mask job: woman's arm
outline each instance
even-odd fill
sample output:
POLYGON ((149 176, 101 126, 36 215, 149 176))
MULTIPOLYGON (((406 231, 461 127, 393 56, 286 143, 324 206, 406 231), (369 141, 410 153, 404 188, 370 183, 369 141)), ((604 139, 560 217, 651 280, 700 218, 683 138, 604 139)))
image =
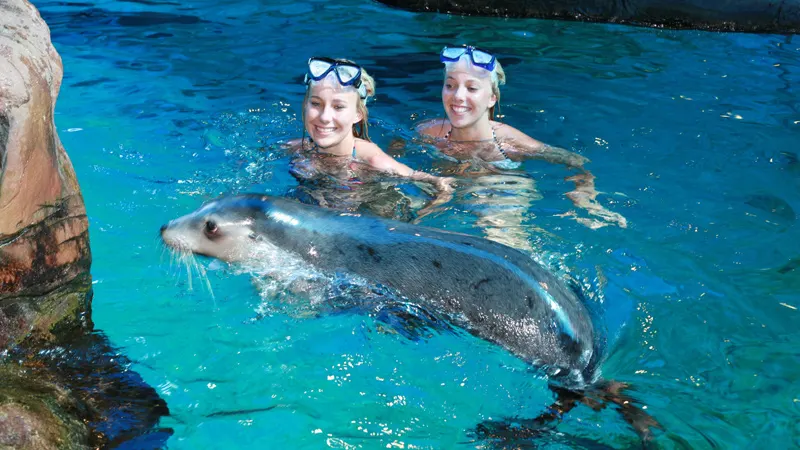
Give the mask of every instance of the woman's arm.
MULTIPOLYGON (((566 194, 576 207, 583 208, 592 215, 600 217, 608 223, 613 223, 623 228, 627 227, 627 221, 623 216, 607 209, 596 200, 598 193, 595 188, 595 176, 583 167, 589 162, 587 158, 565 149, 548 145, 534 139, 514 128, 507 125, 502 125, 497 130, 499 136, 503 137, 508 144, 504 148, 509 157, 516 159, 539 159, 557 164, 561 164, 570 169, 577 169, 580 173, 565 179, 575 183, 575 189, 566 194)), ((580 221, 593 228, 598 228, 606 225, 595 221, 580 221)))
POLYGON ((433 200, 424 208, 417 213, 417 220, 433 211, 438 206, 451 200, 453 195, 453 189, 451 185, 455 179, 448 177, 440 177, 420 171, 416 171, 396 160, 376 146, 373 143, 366 152, 364 160, 368 165, 377 170, 406 178, 431 184, 437 190, 437 194, 433 200))
POLYGON ((582 156, 562 148, 551 146, 532 138, 526 134, 508 125, 502 124, 495 130, 502 142, 508 142, 503 148, 511 159, 541 159, 552 163, 565 165, 569 168, 583 169, 583 165, 589 162, 588 158, 582 156))
POLYGON ((451 184, 454 180, 449 177, 440 177, 420 171, 414 170, 402 163, 396 160, 376 147, 367 158, 364 158, 366 163, 374 169, 414 180, 429 183, 442 193, 448 193, 452 192, 451 184))
POLYGON ((578 154, 559 147, 555 147, 541 143, 541 146, 535 154, 531 154, 529 157, 533 159, 542 159, 549 162, 557 164, 561 164, 571 169, 579 169, 583 170, 583 165, 589 162, 589 159, 578 154))

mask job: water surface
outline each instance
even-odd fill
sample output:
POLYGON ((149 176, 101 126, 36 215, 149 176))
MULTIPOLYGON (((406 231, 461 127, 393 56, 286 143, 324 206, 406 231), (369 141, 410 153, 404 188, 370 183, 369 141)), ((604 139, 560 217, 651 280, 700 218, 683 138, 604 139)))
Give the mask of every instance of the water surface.
MULTIPOLYGON (((503 119, 536 138, 590 157, 602 204, 628 218, 629 227, 592 230, 563 215, 575 209, 564 195, 570 188, 567 169, 542 162, 527 162, 516 176, 535 182, 516 226, 538 259, 563 276, 568 272, 582 282, 610 340, 603 376, 628 383, 666 429, 657 439, 664 448, 784 448, 800 445, 799 340, 800 245, 796 213, 800 205, 800 101, 800 41, 797 36, 724 34, 547 21, 456 17, 396 11, 368 1, 259 2, 159 1, 37 2, 66 68, 55 123, 79 177, 90 219, 95 286, 94 321, 134 362, 133 366, 167 401, 172 414, 161 423, 174 429, 169 449, 272 447, 279 448, 433 448, 474 447, 466 431, 489 417, 537 415, 553 400, 544 380, 510 354, 468 335, 443 332, 415 340, 390 332, 370 314, 326 314, 308 317, 271 308, 249 276, 225 270, 209 270, 213 298, 196 277, 190 290, 185 268, 172 266, 156 235, 161 224, 224 192, 256 191, 285 196, 297 184, 288 172, 288 156, 276 145, 301 134, 302 78, 309 55, 354 58, 376 78, 379 93, 370 106, 372 138, 385 149, 398 138, 408 142, 393 153, 415 169, 446 170, 446 163, 413 140, 415 121, 441 115, 439 50, 446 44, 472 43, 495 50, 509 77, 501 98, 503 119)), ((616 412, 579 407, 566 416, 558 431, 536 442, 545 448, 586 447, 594 442, 615 448, 636 447, 638 439, 616 412)), ((462 197, 424 220, 423 224, 483 235, 474 207, 462 197)), ((401 186, 410 197, 423 200, 426 194, 401 186)))

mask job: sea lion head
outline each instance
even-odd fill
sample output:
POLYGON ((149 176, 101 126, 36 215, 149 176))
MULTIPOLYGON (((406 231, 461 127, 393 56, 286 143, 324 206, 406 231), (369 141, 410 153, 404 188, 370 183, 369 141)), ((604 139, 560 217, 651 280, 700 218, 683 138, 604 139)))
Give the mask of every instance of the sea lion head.
POLYGON ((269 203, 269 197, 257 195, 241 195, 230 197, 224 197, 208 202, 194 212, 170 221, 161 227, 161 236, 165 244, 172 249, 182 253, 190 253, 214 258, 229 262, 238 262, 250 257, 256 246, 255 242, 258 238, 256 223, 265 216, 264 211, 269 203))

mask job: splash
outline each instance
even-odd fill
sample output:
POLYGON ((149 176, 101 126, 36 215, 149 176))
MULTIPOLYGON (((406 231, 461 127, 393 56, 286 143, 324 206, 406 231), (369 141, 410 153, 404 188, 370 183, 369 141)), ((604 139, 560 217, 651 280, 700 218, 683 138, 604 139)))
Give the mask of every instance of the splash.
POLYGON ((251 252, 251 257, 231 267, 235 274, 249 274, 253 276, 253 283, 259 292, 262 301, 256 311, 261 315, 269 315, 277 313, 286 313, 293 316, 304 316, 312 314, 327 298, 326 293, 334 277, 321 271, 295 254, 280 248, 266 240, 259 240, 251 252))

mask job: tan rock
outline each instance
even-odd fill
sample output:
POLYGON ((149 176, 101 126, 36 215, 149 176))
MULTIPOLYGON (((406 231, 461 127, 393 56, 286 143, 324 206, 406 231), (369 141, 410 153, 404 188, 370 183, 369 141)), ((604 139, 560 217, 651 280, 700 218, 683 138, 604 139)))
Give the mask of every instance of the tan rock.
POLYGON ((88 301, 75 303, 62 286, 73 286, 89 296, 91 258, 88 237, 88 223, 82 198, 72 165, 58 137, 53 118, 63 73, 61 60, 50 40, 49 30, 34 6, 25 0, 0 0, 0 349, 19 341, 31 332, 48 333, 42 326, 52 326, 64 319, 73 321, 88 308, 88 301), (57 291, 71 307, 59 303, 59 298, 52 298, 57 291), (48 298, 44 303, 36 297, 48 298))

